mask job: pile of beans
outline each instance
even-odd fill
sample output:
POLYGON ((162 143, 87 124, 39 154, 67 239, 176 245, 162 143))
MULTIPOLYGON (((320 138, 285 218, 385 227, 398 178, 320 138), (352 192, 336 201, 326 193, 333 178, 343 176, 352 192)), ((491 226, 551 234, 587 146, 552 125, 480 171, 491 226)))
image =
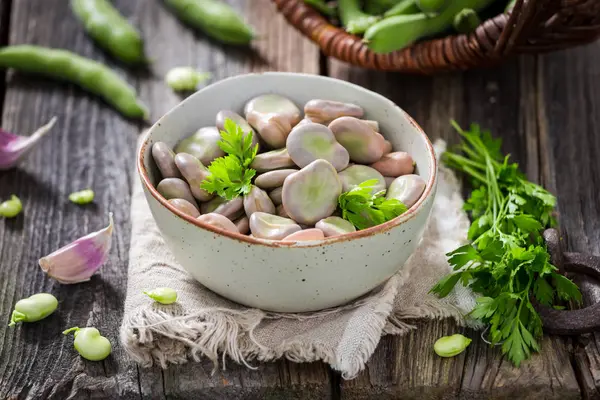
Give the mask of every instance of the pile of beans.
POLYGON ((410 208, 421 196, 425 187, 425 180, 414 173, 414 161, 407 152, 393 151, 392 146, 379 132, 378 122, 362 119, 364 112, 361 106, 327 100, 315 99, 305 103, 303 120, 300 109, 290 100, 277 94, 264 94, 249 100, 243 110, 245 118, 232 110, 222 110, 216 116, 215 126, 202 127, 192 135, 182 140, 172 149, 163 142, 156 142, 151 149, 153 157, 162 177, 156 189, 177 209, 197 219, 225 230, 265 239, 289 241, 316 240, 353 232, 357 228, 336 214, 340 194, 367 180, 376 180, 377 184, 372 189, 373 193, 387 189, 386 198, 395 198, 410 208), (245 133, 252 132, 254 142, 259 144, 259 152, 250 166, 258 172, 249 194, 228 201, 208 193, 199 186, 210 174, 206 167, 214 160, 225 155, 218 143, 226 119, 230 119, 240 126, 245 133))

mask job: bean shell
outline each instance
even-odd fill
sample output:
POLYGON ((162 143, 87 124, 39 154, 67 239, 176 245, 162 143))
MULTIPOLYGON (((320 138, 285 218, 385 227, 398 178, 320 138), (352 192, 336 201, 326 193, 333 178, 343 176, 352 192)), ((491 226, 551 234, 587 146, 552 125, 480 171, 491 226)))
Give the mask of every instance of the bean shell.
POLYGON ((391 152, 393 153, 386 154, 378 161, 372 164, 371 167, 379 171, 382 175, 386 176, 397 177, 403 175, 412 174, 414 171, 414 162, 411 156, 405 152, 391 152))
POLYGON ((190 186, 191 193, 195 198, 202 202, 208 201, 214 197, 214 195, 200 188, 202 183, 210 174, 207 168, 195 157, 187 153, 180 153, 175 156, 175 163, 181 173, 190 186))
POLYGON ((261 212, 255 212, 249 219, 250 228, 253 236, 259 238, 275 240, 280 240, 289 235, 302 229, 296 222, 288 218, 286 218, 261 212))
POLYGON ((174 160, 175 154, 171 148, 167 144, 163 142, 155 142, 152 147, 152 155, 155 162, 163 178, 177 178, 181 176, 179 171, 176 166, 174 160))
POLYGON ((322 240, 325 238, 324 233, 322 230, 315 228, 308 228, 310 229, 305 229, 291 234, 282 239, 282 241, 294 242, 299 241, 309 241, 322 240))
POLYGON ((193 205, 197 207, 196 202, 192 194, 189 186, 186 182, 179 178, 166 178, 159 182, 156 188, 158 192, 162 195, 168 200, 175 198, 180 198, 188 201, 193 205))
POLYGON ((217 113, 216 118, 216 126, 219 131, 225 131, 225 123, 226 119, 230 119, 234 122, 241 128, 244 133, 244 138, 250 131, 252 134, 252 147, 259 143, 258 139, 258 135, 250 125, 242 116, 235 112, 230 110, 222 110, 217 113))
POLYGON ((249 219, 246 215, 234 221, 234 222, 240 234, 247 234, 249 231, 249 219))
POLYGON ((324 233, 325 237, 332 237, 336 236, 357 231, 354 225, 348 221, 336 216, 331 216, 326 218, 325 218, 316 223, 315 227, 320 229, 324 233))
POLYGON ((364 115, 364 110, 360 106, 350 103, 346 103, 330 100, 314 99, 307 102, 304 107, 305 116, 314 122, 321 123, 328 123, 337 118, 344 116, 348 116, 360 118, 364 115))
POLYGON ((282 96, 275 94, 268 94, 254 97, 245 105, 244 112, 248 123, 256 129, 264 141, 272 148, 280 148, 285 146, 285 141, 293 126, 297 124, 300 120, 300 111, 296 105, 290 100, 282 96))
POLYGON ((276 206, 281 205, 282 203, 282 193, 283 187, 279 187, 269 192, 269 196, 270 198, 276 206))
POLYGON ((267 152, 259 154, 255 158, 251 164, 250 167, 256 170, 257 172, 262 173, 278 169, 294 167, 296 166, 290 157, 287 148, 281 148, 283 149, 274 150, 267 152))
POLYGON ((168 200, 168 202, 180 211, 195 218, 201 215, 197 208, 193 204, 188 201, 184 199, 177 198, 173 198, 168 200))
POLYGON ((263 212, 271 214, 275 214, 276 211, 275 206, 270 198, 266 192, 260 188, 256 186, 252 185, 250 192, 244 196, 243 200, 243 204, 246 215, 249 217, 255 212, 263 212))
POLYGON ((337 206, 338 198, 342 190, 342 184, 334 167, 327 161, 320 159, 313 162, 299 171, 287 177, 283 185, 282 198, 282 202, 288 214, 297 222, 308 225, 313 225, 321 219, 331 215, 335 210, 337 206))
POLYGON ((271 189, 276 188, 282 186, 285 179, 288 176, 298 171, 298 169, 281 169, 267 172, 260 175, 255 179, 255 185, 263 189, 271 189))
POLYGON ((175 153, 188 153, 196 157, 204 165, 209 165, 215 159, 225 155, 224 151, 217 145, 221 138, 219 131, 216 127, 202 127, 192 135, 180 141, 175 148, 175 153))
POLYGON ((409 208, 416 203, 422 194, 426 186, 425 180, 418 175, 410 174, 412 175, 404 175, 397 178, 393 181, 388 190, 386 196, 387 199, 396 199, 400 201, 409 208))
POLYGON ((349 164, 349 156, 348 152, 342 145, 338 143, 335 137, 329 128, 323 125, 314 123, 306 123, 299 127, 294 128, 289 135, 286 142, 286 147, 291 158, 296 165, 303 167, 318 159, 322 159, 331 163, 337 171, 343 170, 349 164))
POLYGON ((235 233, 239 233, 239 232, 236 226, 231 220, 224 216, 220 214, 214 213, 209 213, 201 215, 196 219, 203 222, 221 229, 235 233))
POLYGON ((227 200, 218 196, 208 202, 202 203, 200 209, 202 214, 214 213, 223 215, 231 220, 234 220, 240 217, 244 213, 243 206, 243 197, 237 197, 231 200, 227 200))
POLYGON ((383 153, 383 136, 374 131, 363 121, 353 117, 341 117, 329 123, 329 127, 334 134, 338 142, 345 147, 349 154, 351 161, 364 164, 369 164, 375 162, 380 159, 383 153))
POLYGON ((386 189, 385 179, 377 170, 368 166, 357 164, 347 168, 339 173, 339 177, 342 183, 342 189, 345 193, 363 182, 374 179, 377 180, 377 184, 373 186, 372 191, 373 194, 379 191, 386 189))

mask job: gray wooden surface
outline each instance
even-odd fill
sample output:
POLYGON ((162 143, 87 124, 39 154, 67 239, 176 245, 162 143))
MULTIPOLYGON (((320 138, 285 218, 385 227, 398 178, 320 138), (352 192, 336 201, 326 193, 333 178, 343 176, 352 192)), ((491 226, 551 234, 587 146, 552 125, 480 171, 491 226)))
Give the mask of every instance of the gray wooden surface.
MULTIPOLYGON (((465 331, 475 340, 464 354, 446 361, 431 354, 432 343, 438 336, 463 330, 449 321, 418 322, 419 329, 403 337, 384 337, 364 372, 357 379, 346 382, 322 363, 296 364, 283 360, 248 369, 229 363, 227 370, 212 376, 210 362, 172 367, 164 371, 158 368, 141 369, 127 359, 117 342, 124 297, 129 240, 129 204, 136 138, 144 126, 124 119, 100 101, 72 86, 4 71, 0 83, 1 127, 10 131, 28 133, 55 115, 59 117, 57 127, 19 169, 0 173, 0 200, 15 192, 24 201, 25 213, 14 220, 0 220, 0 315, 6 322, 16 300, 41 291, 51 292, 61 299, 60 311, 44 321, 11 329, 0 323, 0 399, 130 398, 185 399, 425 399, 600 398, 600 337, 569 338, 545 337, 542 353, 516 370, 497 351, 486 346, 475 332, 465 331), (44 276, 37 265, 38 258, 90 231, 106 225, 108 211, 114 212, 117 226, 110 260, 88 284, 62 286, 44 276), (72 339, 60 335, 63 328, 76 325, 98 327, 115 344, 113 354, 102 363, 83 362, 72 349, 72 339), (80 207, 67 202, 67 193, 91 186, 98 196, 94 207, 80 207)), ((213 80, 250 71, 279 70, 327 74, 364 85, 389 97, 413 116, 431 136, 456 141, 447 121, 453 117, 464 125, 474 120, 505 140, 505 150, 511 152, 531 178, 558 193, 561 224, 571 250, 600 254, 600 161, 595 152, 600 150, 599 121, 600 109, 599 44, 548 55, 512 59, 499 68, 431 77, 418 77, 362 71, 322 57, 311 43, 299 35, 280 18, 268 0, 231 1, 262 34, 250 51, 223 47, 181 25, 164 7, 160 0, 114 0, 115 5, 141 29, 153 64, 150 72, 127 70, 94 46, 70 12, 66 0, 5 0, 0 3, 0 45, 28 43, 65 48, 107 63, 137 88, 157 119, 180 100, 161 81, 168 68, 178 65, 194 65, 213 73, 213 80)), ((586 291, 588 301, 600 300, 600 292, 591 289, 586 291)))

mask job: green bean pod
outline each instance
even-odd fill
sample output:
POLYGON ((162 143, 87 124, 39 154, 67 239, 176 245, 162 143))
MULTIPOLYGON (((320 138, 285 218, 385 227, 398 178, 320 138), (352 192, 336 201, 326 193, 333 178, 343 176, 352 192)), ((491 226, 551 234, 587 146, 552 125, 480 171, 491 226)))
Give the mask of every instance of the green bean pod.
POLYGON ((386 18, 397 15, 403 15, 420 13, 422 11, 418 7, 415 0, 402 0, 395 5, 387 11, 385 12, 384 17, 386 18))
POLYGON ((364 9, 366 13, 374 15, 382 15, 388 10, 395 6, 397 3, 403 0, 369 0, 364 2, 364 9))
POLYGON ((475 11, 479 11, 489 5, 494 0, 457 0, 448 3, 450 4, 436 16, 430 17, 423 13, 406 15, 399 15, 384 19, 370 27, 364 34, 364 40, 370 49, 377 53, 386 53, 404 48, 421 38, 431 36, 442 32, 451 27, 452 27, 455 15, 465 8, 470 8, 475 11))
POLYGON ((148 112, 145 106, 137 99, 134 88, 128 84, 109 68, 97 62, 78 55, 66 50, 29 45, 17 45, 0 48, 0 68, 9 68, 28 73, 42 75, 76 84, 86 90, 99 96, 128 118, 142 119, 147 117, 148 112))
POLYGON ((338 0, 338 11, 340 19, 347 32, 354 34, 363 34, 367 29, 378 21, 379 17, 367 14, 361 10, 359 0, 338 0))
POLYGON ((172 9, 178 18, 192 27, 200 30, 204 32, 215 39, 228 44, 243 45, 250 43, 254 36, 253 28, 245 23, 241 16, 230 6, 223 2, 215 0, 164 0, 167 5, 172 9))
POLYGON ((144 54, 142 38, 139 33, 113 6, 108 0, 71 0, 70 4, 73 12, 83 24, 87 32, 96 42, 113 56, 122 61, 129 64, 140 64, 146 62, 144 54))

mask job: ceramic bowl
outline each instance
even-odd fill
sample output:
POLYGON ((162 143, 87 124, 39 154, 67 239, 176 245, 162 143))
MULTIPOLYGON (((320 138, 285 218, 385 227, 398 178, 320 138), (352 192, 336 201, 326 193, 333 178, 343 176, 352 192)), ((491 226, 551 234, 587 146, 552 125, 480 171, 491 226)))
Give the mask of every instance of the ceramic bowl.
POLYGON ((356 85, 332 78, 313 75, 277 72, 241 75, 217 82, 193 94, 161 118, 147 133, 139 150, 137 164, 145 195, 154 218, 167 244, 180 264, 199 282, 216 293, 241 304, 266 310, 281 312, 307 312, 340 305, 365 294, 384 282, 401 269, 421 240, 432 206, 436 189, 437 166, 433 148, 426 134, 405 112, 385 97, 356 85), (277 243, 228 232, 205 224, 175 209, 154 189, 160 177, 151 156, 151 145, 159 140, 173 147, 181 139, 193 133, 200 127, 214 125, 216 113, 225 108, 241 112, 246 101, 255 96, 266 93, 277 93, 292 99, 301 109, 308 100, 318 98, 357 103, 365 109, 365 118, 379 121, 381 133, 398 149, 409 152, 416 163, 416 170, 427 182, 423 196, 406 213, 387 223, 357 232, 314 242, 277 243))

